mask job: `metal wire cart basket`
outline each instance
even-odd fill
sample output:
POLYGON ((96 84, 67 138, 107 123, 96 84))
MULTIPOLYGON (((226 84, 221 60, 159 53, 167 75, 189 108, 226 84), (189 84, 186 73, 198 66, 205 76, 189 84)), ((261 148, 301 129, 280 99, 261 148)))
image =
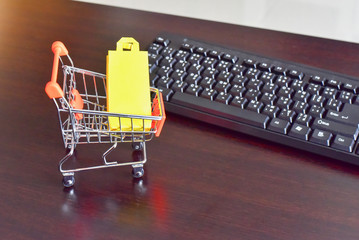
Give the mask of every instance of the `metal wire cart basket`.
POLYGON ((63 183, 65 187, 69 187, 73 186, 75 181, 74 174, 80 171, 111 167, 132 165, 132 172, 134 177, 138 178, 142 177, 144 173, 143 166, 147 160, 146 151, 146 142, 160 135, 165 119, 165 112, 161 93, 155 88, 150 88, 151 96, 151 116, 133 115, 107 112, 106 107, 106 75, 74 67, 73 61, 70 57, 66 48, 63 43, 58 41, 53 43, 52 48, 54 55, 54 60, 51 80, 46 84, 45 91, 49 97, 53 100, 58 110, 58 114, 64 145, 68 152, 59 162, 59 169, 63 176, 63 183), (102 155, 103 160, 102 164, 93 166, 71 169, 64 169, 63 165, 74 153, 75 148, 79 144, 89 144, 91 143, 105 143, 113 145, 102 155), (119 142, 131 142, 133 150, 141 150, 143 153, 143 158, 137 161, 125 162, 120 163, 116 161, 109 162, 106 158, 110 152, 116 148, 119 142), (57 81, 57 78, 59 65, 59 59, 62 65, 63 75, 62 89, 57 81), (118 119, 120 128, 113 130, 109 127, 109 117, 118 119), (131 121, 131 127, 125 129, 121 128, 121 120, 131 121), (133 122, 136 121, 142 121, 142 129, 135 128, 133 122), (63 63, 66 59, 70 64, 66 65, 63 63), (148 122, 151 121, 150 128, 146 127, 148 122), (60 58, 67 56, 65 59, 60 58))

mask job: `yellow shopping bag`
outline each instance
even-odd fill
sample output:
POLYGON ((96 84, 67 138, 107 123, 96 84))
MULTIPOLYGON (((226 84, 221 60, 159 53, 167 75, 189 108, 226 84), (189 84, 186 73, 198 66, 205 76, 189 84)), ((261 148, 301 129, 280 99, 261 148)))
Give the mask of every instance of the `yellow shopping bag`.
MULTIPOLYGON (((147 51, 140 51, 139 44, 135 39, 128 37, 122 37, 117 43, 117 50, 109 50, 107 57, 107 68, 106 72, 107 84, 107 108, 108 112, 134 115, 151 116, 151 103, 149 77, 148 62, 148 55, 147 51)), ((127 118, 109 117, 109 124, 110 130, 129 131, 149 131, 151 127, 151 120, 135 119, 127 118)))

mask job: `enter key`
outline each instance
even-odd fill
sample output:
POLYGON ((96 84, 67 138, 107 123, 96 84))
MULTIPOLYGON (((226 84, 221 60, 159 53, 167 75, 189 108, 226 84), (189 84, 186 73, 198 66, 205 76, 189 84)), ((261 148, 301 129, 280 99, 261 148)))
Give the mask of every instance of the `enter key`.
POLYGON ((328 112, 325 118, 326 119, 341 123, 346 124, 357 127, 359 126, 359 106, 357 105, 349 104, 345 104, 342 111, 340 112, 331 110, 329 111, 328 112))

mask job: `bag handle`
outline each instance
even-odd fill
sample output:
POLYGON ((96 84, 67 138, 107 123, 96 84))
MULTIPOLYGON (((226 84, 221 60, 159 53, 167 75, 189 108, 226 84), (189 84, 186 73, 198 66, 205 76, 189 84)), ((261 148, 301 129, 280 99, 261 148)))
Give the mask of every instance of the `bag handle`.
POLYGON ((134 38, 130 37, 122 37, 117 43, 117 51, 139 51, 139 44, 134 38))

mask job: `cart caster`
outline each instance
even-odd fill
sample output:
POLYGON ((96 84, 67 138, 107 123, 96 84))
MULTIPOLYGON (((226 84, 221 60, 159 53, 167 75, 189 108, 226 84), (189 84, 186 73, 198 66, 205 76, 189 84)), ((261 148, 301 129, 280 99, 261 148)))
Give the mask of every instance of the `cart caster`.
POLYGON ((143 142, 133 142, 132 145, 132 149, 135 150, 142 150, 143 148, 143 142))
POLYGON ((74 175, 70 175, 68 176, 64 176, 63 179, 63 183, 64 187, 67 187, 68 188, 73 186, 75 182, 75 180, 74 175))
POLYGON ((132 174, 134 178, 140 178, 144 175, 144 171, 143 167, 135 167, 134 169, 133 167, 132 174))

